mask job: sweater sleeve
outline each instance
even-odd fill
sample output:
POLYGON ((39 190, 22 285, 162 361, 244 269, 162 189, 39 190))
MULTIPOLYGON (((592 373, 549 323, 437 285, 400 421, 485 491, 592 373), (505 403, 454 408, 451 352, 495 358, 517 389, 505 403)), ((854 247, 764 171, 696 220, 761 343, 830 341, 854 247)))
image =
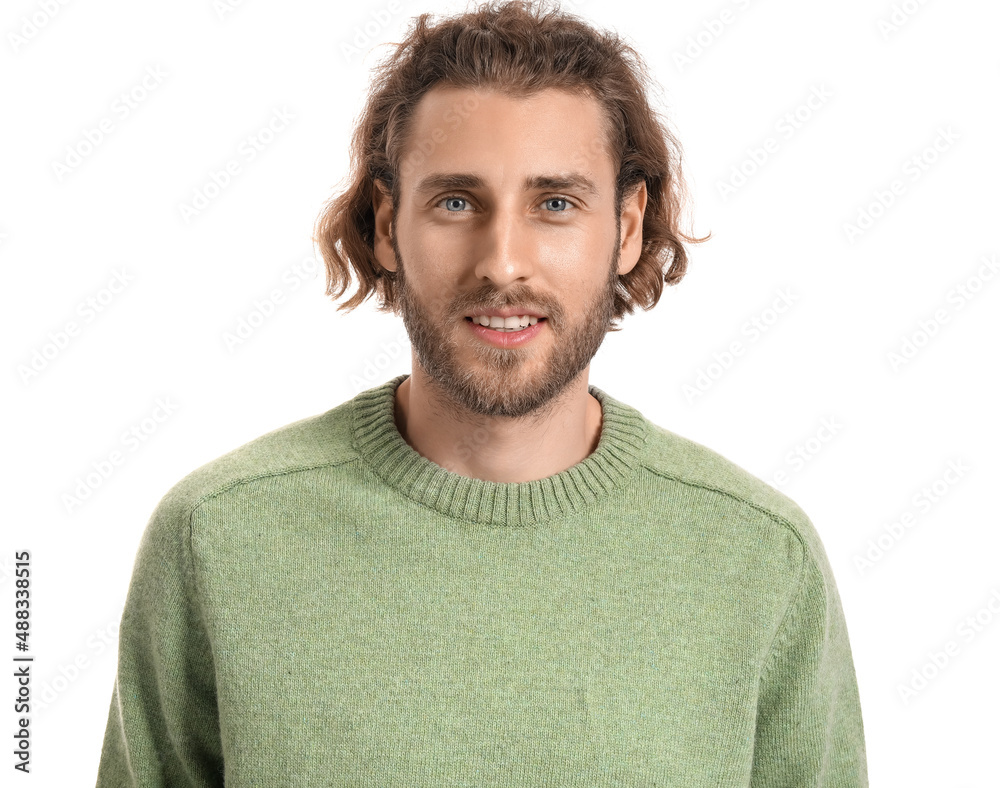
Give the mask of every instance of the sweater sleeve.
POLYGON ((853 658, 840 599, 825 553, 816 561, 806 552, 797 591, 785 613, 761 674, 751 784, 752 788, 867 788, 868 783, 863 724, 853 658))
POLYGON ((160 502, 140 541, 120 625, 118 663, 97 778, 97 788, 123 788, 127 786, 187 788, 223 785, 223 761, 211 647, 198 602, 191 549, 191 511, 173 491, 160 502))

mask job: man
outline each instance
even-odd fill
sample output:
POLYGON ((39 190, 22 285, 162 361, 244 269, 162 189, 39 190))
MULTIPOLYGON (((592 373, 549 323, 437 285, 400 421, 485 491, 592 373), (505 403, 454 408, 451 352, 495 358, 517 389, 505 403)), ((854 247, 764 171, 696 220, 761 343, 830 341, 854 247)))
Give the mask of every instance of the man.
POLYGON ((383 68, 355 134, 352 186, 326 208, 317 231, 335 297, 354 276, 361 286, 346 308, 377 291, 382 308, 400 312, 413 346, 413 369, 322 414, 268 434, 188 475, 161 500, 140 546, 121 626, 119 665, 98 779, 98 786, 844 786, 867 786, 863 728, 851 650, 836 585, 817 532, 795 503, 716 454, 653 424, 631 407, 588 383, 589 363, 613 322, 638 304, 649 309, 687 261, 677 226, 682 190, 674 141, 652 115, 631 49, 570 16, 510 2, 431 24, 422 16, 383 68))

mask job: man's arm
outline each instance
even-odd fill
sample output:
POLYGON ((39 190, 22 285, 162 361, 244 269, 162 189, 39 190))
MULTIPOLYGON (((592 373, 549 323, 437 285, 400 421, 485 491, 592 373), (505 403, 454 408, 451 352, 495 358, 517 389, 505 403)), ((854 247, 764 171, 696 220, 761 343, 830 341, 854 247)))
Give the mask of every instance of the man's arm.
POLYGON ((853 659, 839 595, 825 555, 819 556, 820 565, 806 552, 798 587, 779 628, 761 675, 751 787, 756 788, 867 788, 868 783, 863 724, 853 659))
POLYGON ((223 786, 223 763, 211 648, 198 604, 191 547, 190 513, 178 491, 172 491, 158 504, 140 543, 120 626, 118 665, 97 780, 98 788, 181 786, 223 786))

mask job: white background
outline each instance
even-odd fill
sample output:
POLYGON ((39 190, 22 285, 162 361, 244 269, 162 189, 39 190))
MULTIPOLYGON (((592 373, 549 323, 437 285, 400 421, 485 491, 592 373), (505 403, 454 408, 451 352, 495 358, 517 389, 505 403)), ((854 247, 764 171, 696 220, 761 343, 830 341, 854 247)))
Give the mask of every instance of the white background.
MULTIPOLYGON (((652 311, 624 318, 622 333, 609 335, 591 367, 590 381, 666 428, 710 447, 786 492, 810 515, 826 546, 845 607, 862 698, 872 786, 997 787, 1000 690, 1000 540, 994 493, 998 474, 997 351, 1000 280, 982 261, 998 262, 998 4, 991 2, 651 2, 588 0, 564 6, 631 39, 664 89, 655 98, 683 143, 693 231, 714 237, 692 249, 689 273, 652 311), (936 674, 930 655, 951 642, 953 655, 936 674), (900 695, 918 670, 930 675, 907 700, 900 695), (768 311, 783 292, 791 303, 784 312, 768 311), (756 318, 768 324, 758 337, 746 323, 756 318), (906 339, 920 346, 899 363, 906 339)), ((374 21, 388 3, 239 2, 52 4, 15 0, 0 14, 0 104, 4 109, 0 211, 0 262, 3 272, 5 522, 0 550, 4 660, 13 656, 13 552, 31 550, 34 695, 32 785, 93 785, 110 701, 118 623, 140 534, 160 497, 190 470, 267 431, 330 408, 411 367, 401 321, 366 305, 345 315, 325 295, 322 275, 296 273, 312 255, 312 222, 347 171, 349 133, 364 98, 369 69, 418 12, 460 12, 464 3, 410 2, 374 21), (242 170, 189 222, 179 211, 232 159, 242 170), (286 299, 236 348, 223 341, 276 288, 286 299), (238 151, 277 110, 295 116, 252 161, 238 151), (78 504, 66 499, 116 449, 123 460, 78 504), (132 444, 121 436, 155 415, 158 399, 173 411, 132 444), (113 127, 75 166, 71 155, 104 119, 113 127), (130 281, 95 313, 87 309, 118 272, 130 281), (162 73, 125 117, 120 98, 162 73), (71 320, 80 329, 62 349, 52 345, 71 320)), ((9 746, 16 715, 5 701, 0 729, 9 746)), ((10 775, 10 746, 0 765, 10 775)))

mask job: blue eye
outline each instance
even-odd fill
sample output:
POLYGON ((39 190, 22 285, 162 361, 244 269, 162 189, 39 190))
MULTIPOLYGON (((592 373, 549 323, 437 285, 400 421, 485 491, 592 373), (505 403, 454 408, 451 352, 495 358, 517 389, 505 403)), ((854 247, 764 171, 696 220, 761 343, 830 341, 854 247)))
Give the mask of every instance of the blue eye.
MULTIPOLYGON (((444 203, 446 211, 455 213, 462 212, 466 212, 468 208, 468 199, 457 196, 450 196, 442 199, 439 204, 444 203)), ((545 204, 553 203, 558 204, 549 212, 565 212, 573 203, 566 198, 549 198, 544 201, 545 204)))

